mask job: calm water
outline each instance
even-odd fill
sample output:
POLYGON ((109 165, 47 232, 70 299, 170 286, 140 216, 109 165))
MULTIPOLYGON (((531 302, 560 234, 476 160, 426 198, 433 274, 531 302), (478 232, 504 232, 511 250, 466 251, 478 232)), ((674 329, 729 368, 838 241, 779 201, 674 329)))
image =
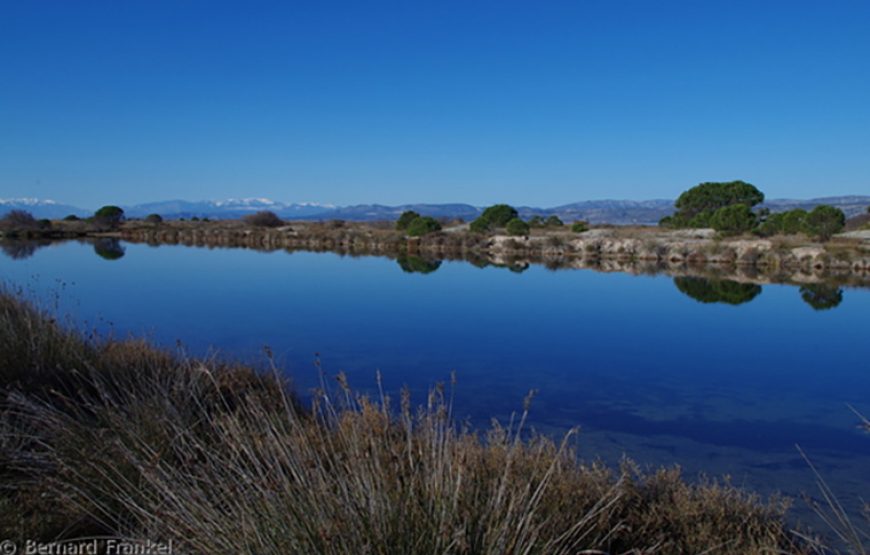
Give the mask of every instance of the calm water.
POLYGON ((65 243, 42 248, 26 259, 0 256, 0 276, 8 283, 25 286, 49 301, 60 291, 60 309, 79 322, 124 334, 146 335, 168 347, 180 340, 191 353, 206 353, 211 347, 233 358, 262 363, 262 346, 270 346, 301 392, 316 385, 315 352, 329 373, 344 371, 359 389, 374 389, 377 369, 392 392, 407 384, 420 402, 427 387, 457 371, 456 413, 477 423, 510 417, 530 389, 539 390, 532 407, 531 424, 546 433, 558 433, 578 424, 582 430, 578 446, 582 455, 616 461, 624 453, 645 464, 678 463, 689 473, 730 474, 734 482, 765 491, 815 492, 812 476, 794 446, 799 443, 845 500, 870 495, 870 436, 860 433, 847 402, 870 415, 870 343, 867 338, 870 291, 856 289, 815 291, 817 306, 836 306, 818 311, 804 301, 797 287, 773 285, 761 287, 705 283, 701 281, 577 270, 551 271, 536 265, 521 273, 458 262, 435 264, 372 257, 352 258, 330 254, 212 250, 170 246, 102 245, 98 257, 92 245, 65 243))

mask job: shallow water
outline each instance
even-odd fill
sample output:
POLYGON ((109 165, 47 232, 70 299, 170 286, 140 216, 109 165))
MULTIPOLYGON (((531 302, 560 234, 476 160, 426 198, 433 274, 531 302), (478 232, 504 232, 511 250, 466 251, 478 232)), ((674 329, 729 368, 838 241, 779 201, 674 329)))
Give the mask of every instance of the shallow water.
POLYGON ((806 302, 797 287, 784 285, 753 286, 579 270, 552 271, 535 265, 522 272, 458 262, 427 264, 422 261, 320 254, 122 244, 93 245, 70 242, 51 245, 18 257, 0 256, 0 277, 9 284, 22 286, 78 323, 122 335, 145 335, 171 348, 180 340, 188 351, 198 355, 214 349, 232 358, 264 363, 263 347, 268 344, 302 393, 317 385, 316 352, 330 376, 343 370, 356 388, 374 391, 376 371, 380 370, 388 393, 407 385, 420 402, 427 388, 457 372, 456 414, 478 426, 520 410, 528 390, 537 389, 529 422, 540 431, 557 434, 580 425, 580 454, 616 462, 624 453, 644 464, 678 463, 690 474, 731 475, 733 482, 765 492, 816 493, 812 474, 794 446, 799 444, 846 503, 870 495, 870 437, 857 429, 857 419, 846 404, 870 414, 867 324, 870 311, 870 290, 833 288, 816 290, 815 308, 806 302))

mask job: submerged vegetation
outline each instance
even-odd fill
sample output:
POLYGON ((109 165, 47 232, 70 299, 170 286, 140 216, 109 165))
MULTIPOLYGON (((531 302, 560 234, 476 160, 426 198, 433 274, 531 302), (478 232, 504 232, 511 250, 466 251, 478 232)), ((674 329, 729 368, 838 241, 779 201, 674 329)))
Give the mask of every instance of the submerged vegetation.
POLYGON ((15 294, 0 291, 0 374, 3 378, 0 440, 4 489, 0 490, 0 536, 14 540, 105 536, 172 541, 180 553, 578 553, 585 549, 614 553, 752 553, 813 552, 810 546, 784 524, 786 505, 781 499, 767 502, 722 482, 686 483, 677 469, 660 469, 647 474, 628 461, 617 470, 579 462, 572 449, 573 433, 559 443, 524 431, 528 404, 515 421, 493 427, 481 435, 453 423, 450 395, 442 386, 432 389, 425 406, 415 409, 406 393, 396 405, 385 395, 373 400, 353 392, 343 377, 313 393, 312 405, 305 410, 274 373, 259 373, 247 367, 164 352, 138 340, 112 341, 71 331, 15 294))

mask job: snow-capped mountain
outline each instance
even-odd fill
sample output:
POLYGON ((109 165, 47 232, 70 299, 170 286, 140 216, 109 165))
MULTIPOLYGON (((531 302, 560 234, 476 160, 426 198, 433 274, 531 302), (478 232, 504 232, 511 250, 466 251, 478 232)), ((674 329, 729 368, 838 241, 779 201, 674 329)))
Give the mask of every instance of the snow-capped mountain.
POLYGON ((0 198, 0 215, 13 210, 23 210, 28 212, 37 218, 59 219, 71 214, 79 216, 86 216, 93 212, 69 205, 60 204, 53 200, 32 198, 14 198, 6 199, 0 198))
POLYGON ((140 217, 155 213, 169 218, 194 217, 225 218, 235 218, 258 211, 269 210, 283 217, 306 217, 329 211, 336 208, 332 205, 313 203, 297 203, 289 204, 272 200, 267 198, 244 198, 242 199, 233 199, 202 201, 171 200, 123 207, 128 215, 134 217, 140 217))

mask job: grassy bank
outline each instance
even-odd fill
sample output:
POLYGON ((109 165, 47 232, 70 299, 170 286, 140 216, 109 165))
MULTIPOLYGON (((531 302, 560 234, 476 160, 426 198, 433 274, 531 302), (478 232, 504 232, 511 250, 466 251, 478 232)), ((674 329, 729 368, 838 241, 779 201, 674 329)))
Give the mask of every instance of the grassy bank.
POLYGON ((688 484, 674 468, 645 473, 629 462, 617 470, 579 462, 570 448, 572 435, 560 443, 523 433, 524 411, 514 422, 477 434, 453 425, 449 392, 436 386, 423 407, 413 407, 409 398, 372 400, 356 395, 342 379, 314 395, 312 405, 303 409, 274 373, 162 351, 140 341, 112 341, 73 331, 13 293, 0 291, 0 372, 2 376, 0 537, 22 540, 101 535, 171 541, 179 553, 577 553, 585 549, 614 553, 811 553, 787 528, 783 501, 766 501, 722 483, 688 484))

